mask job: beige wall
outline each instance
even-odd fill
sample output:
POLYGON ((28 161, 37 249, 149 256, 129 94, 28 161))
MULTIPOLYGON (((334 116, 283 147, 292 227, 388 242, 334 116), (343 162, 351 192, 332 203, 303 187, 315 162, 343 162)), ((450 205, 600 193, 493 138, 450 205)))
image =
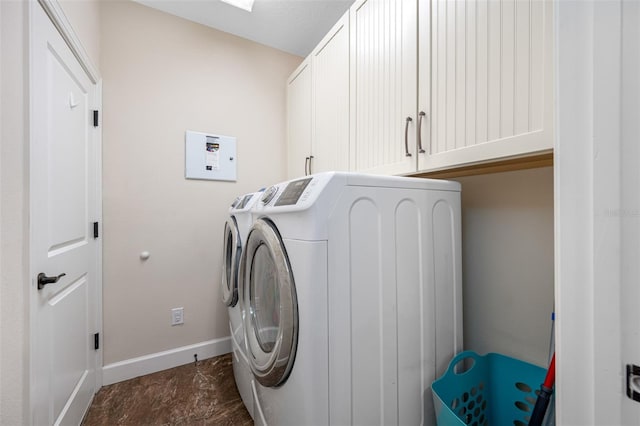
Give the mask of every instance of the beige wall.
POLYGON ((101 37, 104 119, 103 125, 104 309, 104 365, 127 359, 229 335, 227 310, 220 299, 222 232, 228 208, 234 197, 285 178, 285 85, 287 77, 300 62, 300 58, 130 2, 104 2, 102 6, 101 37), (237 183, 184 180, 184 135, 185 129, 237 136, 237 183), (170 308, 184 307, 184 325, 171 327, 170 308), (146 249, 152 256, 143 263, 138 255, 146 249))
POLYGON ((546 365, 547 361, 554 296, 553 168, 527 170, 456 179, 462 183, 462 199, 464 327, 465 348, 481 353, 498 352, 541 365, 546 365))
POLYGON ((99 70, 100 68, 100 0, 58 0, 65 14, 82 44, 93 65, 99 70))
POLYGON ((26 121, 26 41, 25 37, 27 10, 26 1, 0 1, 0 214, 0 417, 0 425, 18 425, 28 423, 28 333, 29 328, 28 313, 29 288, 28 265, 28 161, 26 121))

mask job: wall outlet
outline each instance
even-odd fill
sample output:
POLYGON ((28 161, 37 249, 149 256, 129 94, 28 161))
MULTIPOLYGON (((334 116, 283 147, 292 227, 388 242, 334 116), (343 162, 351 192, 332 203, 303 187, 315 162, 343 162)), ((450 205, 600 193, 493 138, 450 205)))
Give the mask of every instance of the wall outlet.
POLYGON ((171 311, 171 324, 172 326, 177 325, 184 324, 183 307, 178 307, 180 308, 173 308, 171 311))

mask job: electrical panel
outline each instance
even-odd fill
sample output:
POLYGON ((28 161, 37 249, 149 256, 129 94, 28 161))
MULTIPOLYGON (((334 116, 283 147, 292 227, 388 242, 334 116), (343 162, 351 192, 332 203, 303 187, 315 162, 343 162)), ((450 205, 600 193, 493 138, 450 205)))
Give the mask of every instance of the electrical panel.
POLYGON ((185 140, 185 178, 190 179, 216 180, 229 181, 236 181, 236 138, 229 136, 211 134, 192 131, 186 131, 185 140))

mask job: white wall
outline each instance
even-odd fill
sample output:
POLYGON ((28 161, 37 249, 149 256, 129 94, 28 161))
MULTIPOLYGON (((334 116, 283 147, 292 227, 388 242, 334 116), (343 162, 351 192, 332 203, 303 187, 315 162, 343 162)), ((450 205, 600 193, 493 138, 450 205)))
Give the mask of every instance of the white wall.
POLYGON ((547 365, 554 295, 554 232, 553 199, 553 168, 544 168, 468 177, 457 179, 462 185, 463 292, 464 304, 464 347, 479 353, 498 352, 543 366, 547 365))
POLYGON ((101 40, 104 119, 103 123, 104 311, 104 361, 105 365, 229 335, 227 310, 220 299, 222 232, 229 205, 237 195, 255 190, 285 178, 285 85, 287 77, 300 62, 300 58, 127 1, 102 2, 101 40), (184 133, 186 129, 237 136, 237 182, 194 181, 184 179, 184 133), (170 308, 184 307, 184 325, 171 327, 170 308), (141 261, 138 254, 146 249, 151 255, 147 262, 141 261))
POLYGON ((28 311, 28 292, 29 288, 28 265, 28 160, 26 122, 27 117, 26 86, 26 28, 27 6, 25 1, 0 1, 0 206, 0 417, 0 425, 16 425, 28 423, 28 311))

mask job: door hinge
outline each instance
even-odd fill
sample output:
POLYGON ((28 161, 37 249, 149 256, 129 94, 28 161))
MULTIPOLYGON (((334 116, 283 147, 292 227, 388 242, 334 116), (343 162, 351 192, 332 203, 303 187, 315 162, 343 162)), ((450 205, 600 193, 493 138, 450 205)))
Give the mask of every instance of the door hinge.
POLYGON ((99 333, 95 333, 94 336, 94 350, 98 350, 100 346, 99 345, 99 333))
POLYGON ((98 127, 99 125, 99 111, 97 110, 93 110, 93 125, 94 127, 98 127))
POLYGON ((98 222, 94 222, 93 225, 93 235, 94 239, 97 239, 99 236, 99 224, 98 222))
POLYGON ((626 393, 629 398, 635 401, 640 402, 640 366, 629 364, 626 367, 626 371, 627 375, 626 380, 627 389, 626 393))

